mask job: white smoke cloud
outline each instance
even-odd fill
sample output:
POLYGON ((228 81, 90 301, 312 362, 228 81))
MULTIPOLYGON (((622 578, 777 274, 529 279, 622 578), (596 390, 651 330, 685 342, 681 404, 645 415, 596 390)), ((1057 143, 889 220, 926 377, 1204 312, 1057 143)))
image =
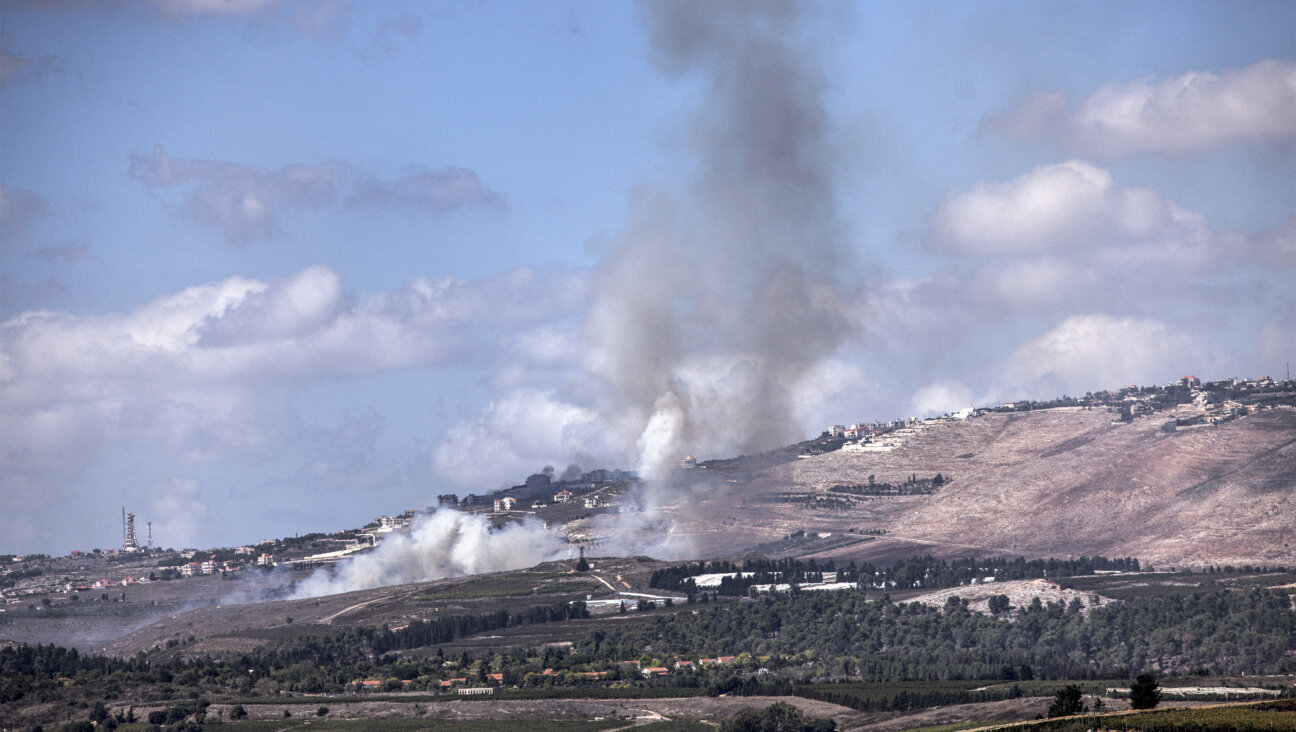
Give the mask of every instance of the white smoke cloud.
POLYGON ((1052 91, 1034 95, 988 121, 992 128, 1017 139, 1046 138, 1093 155, 1112 156, 1142 153, 1183 154, 1239 143, 1250 144, 1296 138, 1296 62, 1283 59, 1268 59, 1244 68, 1221 73, 1193 72, 1157 81, 1145 80, 1102 87, 1072 106, 1065 95, 1052 91))
POLYGON ((318 570, 295 587, 292 598, 304 598, 474 574, 524 568, 565 556, 568 549, 562 537, 545 529, 538 520, 530 519, 493 531, 486 516, 449 510, 440 510, 432 514, 417 519, 408 534, 393 533, 384 538, 373 551, 343 560, 333 568, 318 570))
POLYGON ((974 405, 972 390, 960 381, 943 381, 924 386, 916 391, 912 399, 912 405, 915 415, 924 418, 958 411, 974 405))

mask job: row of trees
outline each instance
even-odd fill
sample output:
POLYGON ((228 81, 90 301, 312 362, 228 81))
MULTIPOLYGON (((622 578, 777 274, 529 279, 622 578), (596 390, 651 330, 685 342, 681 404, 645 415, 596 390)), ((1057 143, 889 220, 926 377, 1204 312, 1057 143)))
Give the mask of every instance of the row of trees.
POLYGON ((867 588, 943 588, 964 585, 991 577, 998 581, 1092 575, 1099 571, 1139 571, 1140 564, 1136 558, 1079 557, 1074 559, 971 558, 946 561, 927 555, 902 561, 890 567, 880 568, 868 563, 857 566, 854 561, 839 569, 830 559, 818 564, 814 559, 803 562, 793 559, 753 559, 739 563, 724 561, 688 563, 655 571, 650 577, 649 587, 693 593, 698 589, 692 578, 704 574, 721 573, 734 575, 722 579, 719 591, 721 595, 743 595, 751 585, 760 584, 821 581, 824 572, 837 571, 838 581, 863 583, 867 588))
POLYGON ((577 647, 595 654, 649 648, 655 653, 731 654, 744 651, 759 655, 813 653, 840 659, 836 664, 818 664, 819 668, 872 681, 908 679, 1003 678, 1007 668, 1020 678, 1025 668, 1033 678, 1059 679, 1117 677, 1155 665, 1185 673, 1202 666, 1224 673, 1296 672, 1296 615, 1286 594, 1256 588, 1245 592, 1217 591, 1170 597, 1143 598, 1087 609, 1079 602, 1066 606, 1036 600, 1020 609, 1013 621, 972 612, 956 598, 940 610, 916 603, 896 604, 885 598, 871 601, 855 592, 767 596, 758 601, 709 607, 689 613, 612 626, 602 636, 584 638, 577 647))

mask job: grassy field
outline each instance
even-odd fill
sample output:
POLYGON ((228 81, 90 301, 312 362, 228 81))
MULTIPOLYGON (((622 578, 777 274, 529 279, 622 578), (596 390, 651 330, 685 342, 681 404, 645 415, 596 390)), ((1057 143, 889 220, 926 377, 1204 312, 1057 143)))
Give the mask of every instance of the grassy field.
POLYGON ((1262 573, 1258 572, 1214 573, 1199 573, 1176 572, 1172 573, 1154 573, 1135 575, 1104 575, 1057 578, 1053 580, 1061 587, 1082 592, 1095 592, 1117 600, 1188 594, 1219 589, 1246 589, 1254 587, 1276 587, 1296 583, 1296 573, 1288 572, 1262 573))
MULTIPOLYGON (((597 732, 626 726, 629 722, 624 719, 592 721, 554 720, 471 720, 467 721, 403 719, 358 719, 338 720, 315 718, 305 719, 287 718, 282 720, 227 722, 211 725, 202 725, 204 729, 231 729, 240 732, 278 732, 282 730, 308 730, 312 732, 420 732, 427 730, 438 732, 597 732)), ((657 732, 690 732, 712 728, 694 723, 668 721, 666 726, 642 726, 635 729, 657 732)), ((154 729, 152 725, 136 723, 122 725, 116 728, 123 732, 144 731, 154 729)))
POLYGON ((1236 732, 1296 732, 1296 700, 1286 699, 1275 701, 1191 708, 1176 708, 1102 715, 1087 715, 1013 725, 1006 728, 1034 732, 1080 732, 1100 728, 1154 732, 1206 732, 1216 730, 1230 730, 1236 732))
POLYGON ((605 587, 595 580, 567 573, 551 572, 511 572, 478 576, 440 588, 433 592, 420 595, 415 598, 418 602, 438 602, 450 600, 464 600, 584 592, 597 592, 605 587))
POLYGON ((593 580, 571 580, 539 585, 532 588, 521 590, 510 588, 477 587, 424 594, 415 598, 421 602, 437 602, 451 600, 464 600, 503 597, 513 597, 526 594, 539 595, 598 592, 607 589, 600 583, 593 580))

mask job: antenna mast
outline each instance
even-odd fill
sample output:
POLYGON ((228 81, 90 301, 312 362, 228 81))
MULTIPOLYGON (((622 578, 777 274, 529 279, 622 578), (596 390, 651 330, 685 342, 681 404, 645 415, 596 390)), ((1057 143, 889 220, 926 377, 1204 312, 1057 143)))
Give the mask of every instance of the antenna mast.
POLYGON ((135 514, 126 512, 123 506, 124 520, 124 528, 123 551, 128 552, 137 552, 140 548, 136 539, 134 524, 135 514))

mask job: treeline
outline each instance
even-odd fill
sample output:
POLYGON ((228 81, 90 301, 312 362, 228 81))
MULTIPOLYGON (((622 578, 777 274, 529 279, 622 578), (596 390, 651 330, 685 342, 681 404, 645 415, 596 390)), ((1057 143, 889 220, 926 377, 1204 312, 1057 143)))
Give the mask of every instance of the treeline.
POLYGON ((905 683, 874 683, 798 684, 785 680, 768 681, 752 677, 729 676, 707 686, 707 694, 712 697, 724 694, 744 696, 796 696, 835 704, 862 711, 907 711, 954 704, 981 703, 1021 697, 1025 694, 1020 686, 998 687, 973 691, 972 685, 943 682, 905 683))
POLYGON ((869 476, 869 482, 865 484, 841 484, 830 486, 829 492, 853 495, 872 496, 924 495, 933 493, 948 481, 942 474, 938 473, 932 478, 918 478, 914 474, 904 483, 894 484, 887 482, 876 482, 873 476, 869 476))
POLYGON ((734 576, 722 578, 718 591, 720 595, 744 595, 752 585, 779 583, 802 583, 822 581, 824 572, 837 572, 837 582, 858 582, 866 588, 882 589, 947 588, 983 581, 988 577, 998 581, 1092 575, 1100 571, 1139 571, 1139 561, 1134 558, 1081 557, 1074 559, 1044 559, 1004 558, 940 560, 927 555, 902 561, 888 568, 879 568, 867 563, 857 566, 854 561, 839 569, 830 559, 818 564, 813 558, 804 563, 794 559, 755 559, 737 563, 729 561, 694 562, 657 570, 650 576, 649 587, 691 593, 698 591, 693 578, 700 575, 726 573, 734 576))
POLYGON ((878 569, 870 565, 860 566, 860 574, 866 577, 871 574, 873 579, 864 581, 870 586, 878 589, 895 588, 905 589, 916 588, 934 589, 960 586, 991 577, 998 581, 1044 578, 1057 578, 1092 575, 1101 571, 1133 572, 1139 570, 1140 564, 1136 558, 1081 557, 1072 559, 977 558, 957 559, 949 561, 935 559, 928 555, 904 560, 887 569, 878 569))
POLYGON ((583 601, 481 614, 449 615, 428 621, 414 621, 410 626, 396 630, 369 627, 330 629, 228 657, 162 661, 142 653, 128 659, 86 654, 57 646, 23 645, 0 648, 0 703, 17 701, 29 693, 61 685, 56 680, 64 676, 86 679, 115 678, 121 687, 148 684, 235 687, 247 692, 256 679, 274 679, 275 687, 310 693, 339 689, 344 684, 384 666, 409 678, 441 670, 441 662, 424 666, 401 665, 397 658, 379 659, 390 651, 424 647, 502 628, 589 617, 583 601))
POLYGON ((766 596, 757 602, 733 603, 608 628, 596 644, 585 638, 577 647, 596 655, 599 649, 652 649, 653 654, 730 654, 746 652, 757 656, 811 653, 836 660, 816 665, 816 674, 869 681, 975 679, 1072 679, 1121 678, 1142 669, 1157 667, 1183 673, 1202 667, 1218 673, 1280 673, 1296 671, 1296 615, 1286 594, 1255 588, 1246 592, 1218 591, 1171 597, 1144 598, 1086 609, 1079 599, 1066 606, 1034 600, 1009 620, 972 612, 956 597, 940 609, 916 603, 896 604, 885 598, 870 601, 861 593, 807 593, 766 596))
POLYGON ((368 640, 368 644, 374 653, 381 654, 394 650, 418 648, 447 643, 456 639, 509 627, 586 618, 590 616, 583 601, 564 602, 546 606, 538 606, 512 612, 499 610, 492 613, 473 615, 453 615, 426 620, 414 620, 407 626, 398 630, 379 629, 368 640))

